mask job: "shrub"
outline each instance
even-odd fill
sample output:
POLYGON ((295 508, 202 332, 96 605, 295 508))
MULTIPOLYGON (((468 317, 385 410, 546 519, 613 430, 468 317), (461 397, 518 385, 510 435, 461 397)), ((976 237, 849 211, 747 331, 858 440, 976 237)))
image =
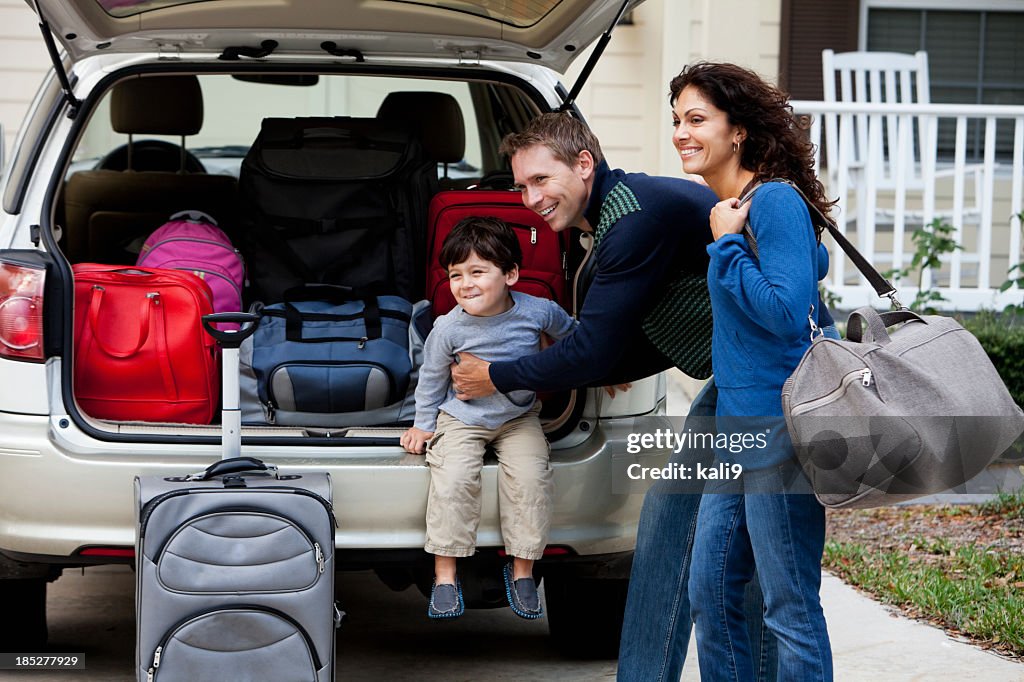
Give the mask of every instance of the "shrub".
POLYGON ((999 373, 1015 401, 1020 405, 1024 405, 1024 322, 1013 316, 997 316, 987 310, 973 317, 964 321, 964 326, 976 336, 999 373))
MULTIPOLYGON (((964 326, 976 336, 997 370, 1015 402, 1024 407, 1024 320, 1014 315, 997 315, 989 311, 984 311, 971 318, 963 321, 964 326)), ((1000 458, 1016 460, 1024 458, 1024 440, 1019 438, 1000 458)))

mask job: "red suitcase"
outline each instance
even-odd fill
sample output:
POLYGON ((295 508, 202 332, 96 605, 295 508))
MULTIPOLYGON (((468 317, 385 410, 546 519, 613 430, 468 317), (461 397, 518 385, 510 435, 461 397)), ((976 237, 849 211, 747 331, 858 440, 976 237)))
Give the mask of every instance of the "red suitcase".
POLYGON ((569 311, 569 303, 565 257, 568 245, 568 232, 554 233, 540 216, 524 206, 519 192, 491 190, 453 190, 438 192, 430 202, 428 216, 428 232, 427 295, 430 300, 435 318, 450 311, 456 304, 449 287, 447 273, 437 262, 443 240, 462 218, 473 216, 488 216, 500 218, 512 226, 519 238, 523 253, 523 261, 518 282, 511 288, 531 295, 555 300, 569 311))
POLYGON ((91 264, 73 265, 75 281, 74 394, 79 406, 90 416, 102 419, 210 424, 219 403, 218 350, 214 340, 202 330, 201 317, 213 312, 211 288, 199 277, 186 271, 91 264))

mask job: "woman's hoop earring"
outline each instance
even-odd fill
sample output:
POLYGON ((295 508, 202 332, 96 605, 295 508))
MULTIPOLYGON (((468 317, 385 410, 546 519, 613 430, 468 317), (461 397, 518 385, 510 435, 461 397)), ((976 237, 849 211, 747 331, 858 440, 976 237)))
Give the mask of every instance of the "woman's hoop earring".
POLYGON ((738 153, 740 149, 740 147, 739 142, 734 141, 732 145, 732 149, 733 153, 738 153))

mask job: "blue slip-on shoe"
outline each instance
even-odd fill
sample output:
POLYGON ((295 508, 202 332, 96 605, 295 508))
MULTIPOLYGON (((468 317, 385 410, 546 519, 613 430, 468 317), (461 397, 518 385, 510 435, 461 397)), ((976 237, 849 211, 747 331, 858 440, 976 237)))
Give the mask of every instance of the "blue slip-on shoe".
POLYGON ((436 582, 432 585, 430 599, 428 604, 427 615, 433 619, 452 619, 463 615, 465 609, 461 585, 457 579, 455 584, 437 584, 436 582))
POLYGON ((531 577, 513 580, 512 563, 507 563, 504 568, 503 572, 507 598, 510 606, 514 613, 524 619, 536 619, 542 616, 543 612, 535 580, 531 577))

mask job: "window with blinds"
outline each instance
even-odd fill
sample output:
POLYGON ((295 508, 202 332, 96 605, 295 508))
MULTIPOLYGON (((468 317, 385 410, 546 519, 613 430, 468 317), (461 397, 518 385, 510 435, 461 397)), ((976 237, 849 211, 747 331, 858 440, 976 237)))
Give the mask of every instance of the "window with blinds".
MULTIPOLYGON (((1024 12, 869 8, 867 20, 867 50, 912 53, 921 49, 928 52, 931 102, 1024 105, 1024 43, 1020 40, 1024 32, 1024 12)), ((979 121, 968 125, 968 156, 976 161, 983 154, 983 127, 979 121)), ((1012 153, 1013 131, 1009 124, 1001 122, 997 130, 997 156, 1008 158, 1012 153)), ((944 157, 953 155, 954 121, 944 120, 939 127, 939 151, 944 157)))

